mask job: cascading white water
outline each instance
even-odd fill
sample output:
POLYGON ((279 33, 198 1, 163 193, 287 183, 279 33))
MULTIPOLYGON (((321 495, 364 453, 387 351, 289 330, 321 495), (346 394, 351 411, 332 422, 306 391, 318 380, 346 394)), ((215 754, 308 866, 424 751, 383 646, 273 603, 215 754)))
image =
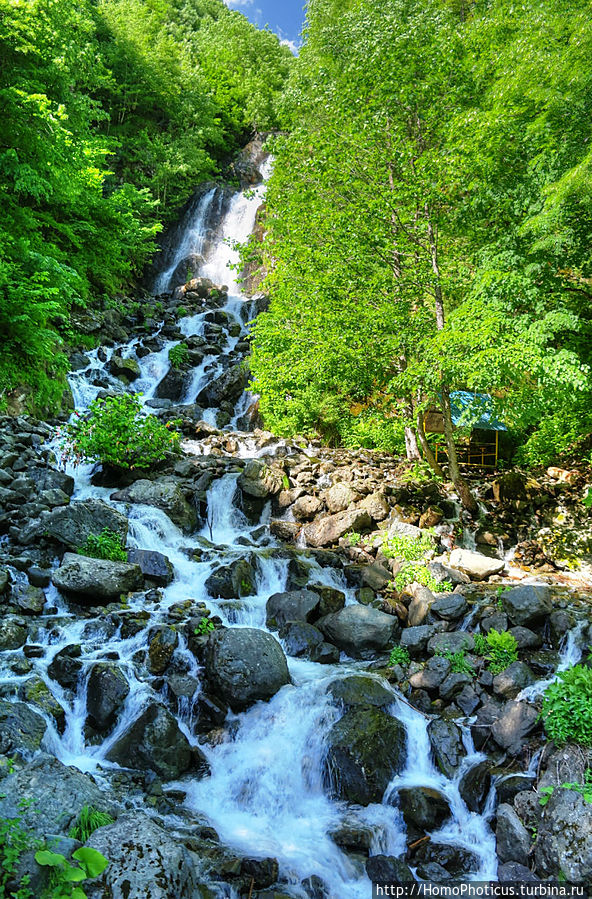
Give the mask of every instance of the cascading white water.
POLYGON ((171 288, 171 280, 177 266, 186 258, 193 255, 198 256, 202 254, 207 237, 207 231, 205 224, 211 211, 218 189, 214 187, 202 196, 175 250, 173 260, 166 270, 160 273, 155 281, 154 288, 154 294, 163 293, 171 288))

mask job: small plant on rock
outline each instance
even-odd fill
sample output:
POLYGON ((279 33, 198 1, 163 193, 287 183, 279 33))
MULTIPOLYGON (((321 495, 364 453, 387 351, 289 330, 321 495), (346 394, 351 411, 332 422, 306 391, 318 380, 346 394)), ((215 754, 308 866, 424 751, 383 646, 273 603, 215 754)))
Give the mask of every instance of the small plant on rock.
POLYGON ((393 558, 411 562, 420 560, 433 550, 434 545, 430 535, 425 533, 416 537, 408 534, 395 534, 384 539, 382 546, 382 553, 387 558, 393 558))
POLYGON ((400 593, 404 588, 412 583, 416 582, 428 588, 433 592, 452 592, 452 584, 446 581, 441 583, 436 582, 434 577, 427 567, 421 564, 415 563, 409 563, 402 566, 395 576, 393 583, 396 591, 400 593))
POLYGON ((344 537, 348 542, 350 546, 356 546, 360 544, 362 538, 360 533, 354 532, 350 532, 344 537))
POLYGON ((399 665, 404 668, 409 666, 410 662, 410 658, 408 650, 404 647, 400 646, 392 647, 389 658, 388 666, 393 667, 399 665))
POLYGON ((33 894, 29 887, 30 875, 25 874, 17 881, 19 864, 22 854, 43 844, 26 830, 22 823, 22 813, 27 804, 21 801, 20 806, 21 812, 14 818, 0 818, 0 896, 14 897, 14 899, 34 899, 33 894))
POLYGON ((452 652, 452 650, 442 650, 437 652, 436 655, 447 659, 451 665, 451 672, 458 674, 467 674, 472 676, 476 673, 470 661, 466 657, 465 649, 461 649, 456 652, 452 652))
POLYGON ((169 362, 173 368, 180 368, 188 364, 189 360, 189 351, 187 345, 183 343, 179 343, 171 348, 168 353, 169 362))
POLYGON ((569 741, 586 746, 592 746, 592 669, 582 665, 576 665, 558 675, 557 679, 546 688, 543 694, 543 703, 541 715, 547 735, 559 746, 569 741))
POLYGON ((46 899, 87 899, 87 894, 78 884, 98 876, 105 870, 109 863, 107 859, 98 851, 89 847, 83 846, 72 853, 72 859, 79 864, 73 864, 61 854, 47 849, 43 849, 36 852, 35 859, 38 865, 51 868, 50 885, 45 894, 46 899))
POLYGON ((497 675, 518 659, 518 644, 513 635, 507 632, 499 632, 493 627, 486 636, 479 634, 474 635, 475 652, 483 657, 488 663, 488 667, 492 674, 497 675))
POLYGON ((87 841, 94 831, 101 827, 112 824, 114 819, 108 813, 100 811, 93 806, 84 805, 81 810, 78 818, 75 824, 69 831, 69 836, 83 843, 87 841))
POLYGON ((161 423, 156 416, 144 414, 138 395, 124 394, 120 396, 98 399, 92 402, 87 417, 79 416, 65 428, 64 456, 77 464, 84 462, 97 462, 121 469, 148 469, 171 454, 179 452, 180 435, 170 427, 174 422, 161 423))
POLYGON ((102 531, 99 535, 93 534, 89 534, 84 544, 77 550, 78 554, 93 558, 112 561, 127 561, 127 552, 124 545, 122 537, 117 533, 106 527, 102 531))
POLYGON ((198 626, 194 629, 194 633, 199 636, 207 634, 215 630, 215 625, 213 621, 209 618, 207 616, 203 616, 200 620, 198 626))

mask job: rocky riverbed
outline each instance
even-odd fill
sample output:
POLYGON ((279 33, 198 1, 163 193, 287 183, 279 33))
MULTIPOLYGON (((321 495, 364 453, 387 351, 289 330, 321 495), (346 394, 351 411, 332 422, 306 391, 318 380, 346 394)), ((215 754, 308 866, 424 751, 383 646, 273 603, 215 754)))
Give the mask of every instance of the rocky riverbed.
MULTIPOLYGON (((385 453, 327 448, 304 440, 284 441, 261 429, 256 402, 247 392, 248 320, 264 307, 264 298, 248 299, 205 276, 124 311, 80 319, 80 327, 101 336, 100 348, 73 356, 72 402, 82 414, 93 397, 142 390, 147 411, 181 423, 184 453, 154 470, 127 472, 68 466, 60 459, 59 426, 16 415, 0 421, 0 686, 1 818, 16 817, 21 799, 32 801, 22 814, 25 827, 67 854, 79 845, 68 833, 85 805, 107 812, 114 821, 97 829, 87 841, 111 862, 95 887, 86 887, 90 899, 197 897, 360 897, 369 895, 370 882, 474 878, 527 881, 564 875, 569 882, 592 884, 592 809, 579 793, 560 788, 541 806, 541 788, 584 778, 588 754, 571 746, 558 749, 546 741, 539 717, 542 690, 557 671, 578 661, 591 642, 585 471, 552 469, 535 479, 516 472, 479 479, 480 521, 464 518, 449 485, 413 478, 404 463, 385 453), (405 564, 391 549, 402 536, 425 541, 430 586, 396 581, 405 564), (492 630, 514 635, 518 659, 494 676, 475 645, 492 630), (77 551, 106 527, 127 545, 127 561, 96 560, 77 551), (180 342, 188 349, 179 367, 172 366, 167 353, 180 342)), ((250 227, 243 195, 239 195, 223 226, 250 227)), ((44 876, 28 853, 20 862, 40 893, 44 876)), ((213 243, 209 275, 220 269, 220 244, 213 243)))

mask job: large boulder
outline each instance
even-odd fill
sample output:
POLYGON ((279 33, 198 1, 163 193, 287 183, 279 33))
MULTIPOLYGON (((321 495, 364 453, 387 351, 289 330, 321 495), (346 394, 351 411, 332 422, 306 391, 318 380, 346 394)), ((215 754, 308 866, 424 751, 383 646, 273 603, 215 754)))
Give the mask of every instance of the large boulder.
POLYGON ((483 811, 490 788, 492 779, 491 774, 492 762, 489 760, 483 760, 465 771, 459 782, 459 793, 470 811, 480 813, 483 811))
POLYGON ((512 861, 526 866, 528 864, 531 845, 531 837, 513 807, 506 803, 501 803, 497 811, 496 836, 498 860, 503 863, 512 861))
POLYGON ((454 722, 441 718, 435 718, 428 725, 428 735, 437 766, 447 778, 454 777, 466 753, 460 729, 454 722))
POLYGON ((422 831, 432 831, 438 829, 451 815, 451 809, 448 801, 442 793, 432 788, 416 786, 416 787, 400 789, 398 793, 399 804, 407 827, 413 826, 422 831))
POLYGON ((157 703, 151 703, 116 741, 108 751, 107 759, 123 766, 145 770, 151 770, 166 780, 177 778, 190 770, 203 776, 208 772, 207 762, 201 751, 191 746, 172 715, 165 707, 157 703))
POLYGON ((325 782, 330 794, 336 798, 366 806, 374 802, 380 802, 391 779, 405 767, 407 752, 407 739, 404 724, 377 707, 356 707, 349 710, 331 729, 327 738, 328 749, 324 769, 325 782))
POLYGON ((497 744, 512 755, 518 755, 524 745, 524 738, 533 731, 539 722, 539 714, 536 708, 528 702, 512 700, 506 703, 498 717, 491 723, 491 732, 494 739, 497 744))
POLYGON ((542 586, 525 585, 506 591, 502 595, 503 608, 513 626, 531 627, 543 623, 552 611, 551 595, 548 587, 542 586))
POLYGON ((302 621, 290 621, 281 629, 279 634, 288 655, 297 657, 302 656, 309 658, 316 656, 324 642, 323 634, 314 626, 302 621))
POLYGON ((112 494, 111 499, 118 502, 125 502, 149 505, 161 510, 185 533, 191 533, 197 526, 197 513, 195 509, 187 500, 178 482, 170 478, 163 478, 156 481, 142 479, 123 489, 112 494))
POLYGON ((313 522, 305 527, 303 531, 307 543, 314 547, 323 547, 337 543, 339 539, 349 532, 358 532, 369 531, 372 526, 372 519, 366 510, 354 509, 325 517, 313 522))
POLYGON ((342 704, 346 708, 358 706, 371 707, 383 707, 391 705, 395 699, 393 693, 377 679, 367 675, 350 675, 344 678, 340 678, 330 683, 328 691, 336 701, 342 704))
POLYGON ((330 513, 335 514, 346 510, 352 504, 360 499, 360 495, 350 486, 345 483, 339 482, 332 486, 325 492, 324 497, 325 502, 330 513))
POLYGON ((111 358, 107 366, 110 373, 115 377, 124 381, 124 383, 132 382, 139 378, 141 373, 140 367, 136 359, 130 358, 124 358, 118 354, 114 354, 111 358))
POLYGON ((227 565, 220 566, 206 579, 205 586, 209 594, 214 598, 230 599, 253 595, 256 593, 255 580, 255 572, 250 562, 245 559, 239 559, 227 565))
POLYGON ((527 664, 519 661, 515 661, 505 669, 494 677, 493 682, 493 687, 494 693, 506 699, 513 699, 525 688, 535 683, 536 678, 527 664))
POLYGON ((270 466, 259 460, 251 460, 245 466, 238 479, 238 485, 245 494, 258 499, 265 499, 280 492, 283 486, 284 480, 283 472, 278 468, 270 466))
POLYGON ((459 548, 452 551, 449 561, 450 566, 463 572, 473 579, 478 581, 485 580, 494 574, 498 574, 503 571, 505 564, 504 560, 492 558, 478 553, 459 548))
POLYGON ((68 506, 56 508, 37 526, 38 530, 50 539, 71 549, 77 549, 82 546, 90 535, 98 535, 106 528, 118 534, 124 543, 127 537, 128 522, 126 517, 103 501, 96 499, 72 502, 68 506))
POLYGON ((123 815, 113 824, 100 828, 91 835, 87 845, 103 854, 109 861, 109 865, 99 879, 85 887, 89 899, 101 899, 105 896, 120 897, 131 899, 168 899, 172 897, 209 895, 199 889, 199 881, 191 856, 182 841, 178 840, 143 813, 136 810, 123 815))
POLYGON ((236 403, 246 387, 249 379, 249 370, 240 363, 230 367, 221 375, 204 387, 195 399, 197 403, 205 407, 219 407, 223 401, 236 403))
POLYGON ((22 619, 14 618, 0 618, 0 651, 17 649, 24 645, 27 639, 27 630, 22 619))
POLYGON ((128 551, 128 562, 139 565, 143 575, 147 579, 156 586, 166 586, 171 583, 174 577, 174 572, 172 564, 167 556, 154 550, 144 550, 135 548, 128 551))
POLYGON ((21 816, 23 828, 43 838, 52 835, 66 835, 77 819, 83 806, 88 806, 115 816, 119 808, 108 793, 103 792, 89 776, 72 767, 67 767, 55 758, 43 754, 2 781, 0 793, 0 817, 7 818, 21 816))
POLYGON ((37 468, 32 468, 28 470, 27 475, 34 484, 38 493, 50 490, 60 490, 68 496, 72 496, 74 489, 74 478, 62 471, 49 467, 44 466, 37 468))
POLYGON ((90 558, 72 553, 66 553, 59 568, 53 574, 52 581, 60 591, 89 603, 98 605, 116 599, 123 594, 143 588, 143 576, 139 565, 122 562, 90 558))
POLYGON ((212 692, 225 702, 235 711, 244 710, 257 701, 270 699, 282 686, 291 683, 286 658, 279 643, 270 633, 254 628, 232 628, 217 631, 210 636, 206 649, 205 658, 206 677, 212 692))
POLYGON ((33 711, 27 703, 0 700, 0 753, 7 755, 17 752, 21 754, 30 755, 39 749, 47 727, 44 717, 33 711))
POLYGON ((378 523, 387 518, 390 513, 390 507, 384 495, 379 492, 375 492, 366 496, 358 506, 359 509, 367 511, 373 521, 378 523))
POLYGON ((384 651, 391 646, 399 632, 399 626, 396 618, 371 607, 360 605, 350 605, 337 612, 326 616, 316 624, 330 642, 337 646, 353 658, 374 658, 376 652, 384 651))
POLYGON ((267 626, 278 630, 290 621, 310 622, 314 619, 320 605, 320 597, 318 593, 304 589, 274 594, 268 599, 266 606, 266 620, 267 626))
POLYGON ((569 883, 592 886, 592 805, 586 802, 581 794, 576 791, 557 787, 553 792, 542 813, 535 850, 536 868, 539 875, 552 877, 556 879, 561 871, 569 883))
POLYGON ((88 722, 96 731, 105 732, 114 724, 118 712, 130 691, 130 687, 124 674, 116 664, 111 662, 99 662, 92 666, 88 682, 87 695, 87 704, 88 722))

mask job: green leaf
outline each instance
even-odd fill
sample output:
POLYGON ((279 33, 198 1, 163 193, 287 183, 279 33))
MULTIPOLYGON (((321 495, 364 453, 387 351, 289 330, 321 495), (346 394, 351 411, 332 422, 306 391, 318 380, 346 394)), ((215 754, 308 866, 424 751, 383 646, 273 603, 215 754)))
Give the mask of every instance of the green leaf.
POLYGON ((90 847, 81 847, 74 852, 72 857, 81 863, 87 872, 89 877, 95 877, 101 874, 107 868, 109 861, 98 851, 90 847))
POLYGON ((64 856, 58 853, 51 852, 50 850, 40 850, 35 853, 35 860, 39 865, 51 867, 59 867, 63 866, 66 860, 64 856))

